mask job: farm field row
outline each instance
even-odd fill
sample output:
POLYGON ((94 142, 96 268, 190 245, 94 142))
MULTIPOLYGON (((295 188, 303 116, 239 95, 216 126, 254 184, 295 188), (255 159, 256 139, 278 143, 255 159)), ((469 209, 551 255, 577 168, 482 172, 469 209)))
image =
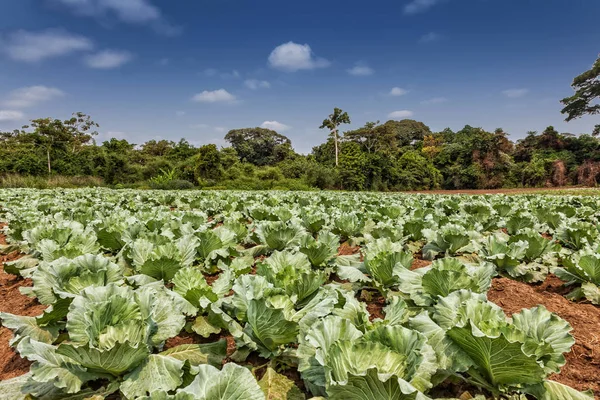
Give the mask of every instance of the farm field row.
POLYGON ((0 278, 0 399, 44 399, 81 398, 249 400, 258 399, 507 399, 574 400, 600 397, 600 236, 598 226, 600 198, 590 196, 525 194, 472 196, 325 192, 145 191, 96 189, 56 190, 0 189, 0 262, 4 263, 0 278))

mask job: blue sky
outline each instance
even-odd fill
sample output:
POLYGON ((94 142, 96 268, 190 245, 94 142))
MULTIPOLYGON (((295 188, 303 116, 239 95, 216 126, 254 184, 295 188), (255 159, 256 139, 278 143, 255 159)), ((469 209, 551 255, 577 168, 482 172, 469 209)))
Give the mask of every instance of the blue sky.
POLYGON ((375 1, 335 0, 298 2, 222 0, 4 0, 0 6, 0 130, 18 128, 30 119, 45 116, 65 118, 75 111, 87 112, 101 125, 99 141, 114 135, 138 143, 151 139, 187 139, 196 144, 210 143, 225 144, 222 138, 229 129, 264 125, 290 137, 296 150, 306 153, 328 135, 317 127, 336 105, 349 112, 353 123, 349 128, 362 126, 366 121, 412 118, 422 121, 436 131, 449 127, 456 130, 467 124, 491 130, 502 126, 515 141, 529 130, 542 130, 549 124, 564 132, 590 133, 600 116, 564 123, 559 100, 571 93, 571 78, 589 68, 600 51, 600 30, 597 25, 600 0, 413 0, 375 1))

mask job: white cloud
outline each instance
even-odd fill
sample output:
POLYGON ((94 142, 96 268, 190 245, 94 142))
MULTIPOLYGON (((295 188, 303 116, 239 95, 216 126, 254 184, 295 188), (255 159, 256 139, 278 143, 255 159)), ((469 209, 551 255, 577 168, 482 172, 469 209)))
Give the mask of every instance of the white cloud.
POLYGON ((149 24, 158 32, 167 35, 175 35, 181 33, 181 28, 170 24, 166 21, 159 8, 155 6, 148 0, 54 0, 59 3, 68 8, 76 14, 86 16, 99 18, 113 15, 122 22, 134 24, 149 24))
POLYGON ((312 70, 312 69, 328 67, 330 65, 329 61, 322 58, 315 57, 309 45, 307 44, 302 45, 290 41, 290 42, 277 46, 270 54, 268 60, 271 67, 290 72, 294 72, 300 70, 312 70))
POLYGON ((196 102, 211 103, 224 102, 231 103, 235 101, 236 97, 224 89, 219 89, 212 91, 204 91, 193 96, 192 100, 196 102))
POLYGON ((256 90, 260 88, 270 88, 271 84, 267 81, 262 81, 254 79, 249 79, 244 81, 244 85, 248 88, 254 90, 256 90))
POLYGON ((412 0, 409 4, 405 5, 404 9, 404 13, 409 15, 416 14, 427 11, 432 7, 439 3, 442 0, 412 0))
POLYGON ((443 103, 448 101, 448 99, 444 97, 433 97, 435 98, 428 99, 421 102, 421 104, 426 105, 438 104, 443 103))
POLYGON ((357 64, 353 67, 347 70, 347 71, 350 75, 357 76, 368 76, 372 75, 375 71, 370 67, 367 65, 363 63, 355 63, 357 64))
POLYGON ((289 130, 291 127, 277 121, 265 121, 259 126, 266 129, 270 129, 276 131, 283 132, 289 130))
POLYGON ((84 62, 88 67, 96 69, 110 69, 117 68, 129 62, 133 59, 133 55, 129 52, 120 50, 104 50, 95 54, 89 55, 84 58, 84 62))
POLYGON ((402 88, 398 87, 394 87, 390 90, 389 95, 392 96, 400 96, 404 95, 408 93, 408 91, 402 88))
POLYGON ((7 110, 0 110, 0 122, 10 122, 20 120, 24 118, 24 113, 20 112, 21 111, 7 110))
POLYGON ((522 97, 528 94, 529 93, 529 89, 522 88, 520 89, 509 89, 502 92, 506 97, 511 98, 517 98, 522 97))
POLYGON ((175 112, 176 116, 183 116, 187 113, 184 111, 177 111, 175 112))
POLYGON ((421 37, 419 40, 420 43, 428 43, 432 42, 437 41, 440 39, 441 39, 441 35, 435 32, 429 32, 421 37))
POLYGON ((4 42, 4 47, 3 51, 12 59, 17 61, 32 62, 38 62, 42 60, 54 57, 62 56, 79 51, 90 50, 94 47, 92 41, 85 37, 80 35, 72 34, 66 31, 58 29, 50 29, 45 31, 35 32, 20 30, 8 35, 4 42))
POLYGON ((214 128, 215 131, 219 133, 223 133, 227 131, 228 130, 224 127, 220 127, 218 126, 214 128))
POLYGON ((21 108, 30 107, 42 102, 49 101, 56 98, 64 96, 64 92, 56 88, 48 87, 39 85, 41 86, 33 86, 20 88, 12 91, 9 95, 7 100, 3 102, 6 106, 14 108, 21 108))
POLYGON ((395 111, 388 114, 388 117, 394 119, 400 119, 407 118, 413 116, 414 113, 412 111, 406 110, 401 110, 399 111, 395 111))

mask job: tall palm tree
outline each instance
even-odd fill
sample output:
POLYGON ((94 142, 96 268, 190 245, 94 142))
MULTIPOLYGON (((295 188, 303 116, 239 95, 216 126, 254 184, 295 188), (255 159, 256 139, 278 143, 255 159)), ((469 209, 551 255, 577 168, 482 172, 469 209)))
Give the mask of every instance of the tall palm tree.
POLYGON ((336 168, 338 165, 338 156, 339 152, 338 147, 338 129, 339 125, 344 124, 348 124, 351 122, 348 113, 343 111, 339 108, 335 107, 333 113, 329 115, 328 119, 325 119, 320 127, 320 129, 326 128, 330 130, 332 135, 334 139, 335 149, 335 162, 336 168))

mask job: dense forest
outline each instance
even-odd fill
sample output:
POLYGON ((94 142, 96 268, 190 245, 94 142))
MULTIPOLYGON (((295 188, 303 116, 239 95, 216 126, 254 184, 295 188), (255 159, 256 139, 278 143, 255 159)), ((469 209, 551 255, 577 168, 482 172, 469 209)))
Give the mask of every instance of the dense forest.
MULTIPOLYGON (((396 190, 463 189, 578 185, 595 186, 600 181, 600 126, 588 134, 560 133, 550 126, 540 132, 529 131, 525 138, 513 143, 501 128, 491 132, 468 125, 456 132, 448 129, 433 133, 425 123, 408 119, 399 121, 371 122, 356 130, 341 131, 344 125, 350 123, 350 115, 336 108, 320 125, 330 136, 307 155, 296 154, 289 138, 272 130, 257 127, 230 130, 224 138, 231 146, 219 149, 214 143, 195 148, 187 141, 151 140, 139 145, 114 138, 99 144, 94 140, 98 126, 88 115, 77 113, 67 120, 48 118, 32 120, 31 124, 13 132, 0 133, 0 171, 5 185, 22 182, 18 177, 82 176, 99 178, 91 182, 120 187, 262 189, 331 189, 392 191, 396 190)), ((594 103, 600 96, 600 57, 591 69, 575 78, 573 85, 575 94, 562 100, 567 120, 600 113, 600 105, 594 103)))

